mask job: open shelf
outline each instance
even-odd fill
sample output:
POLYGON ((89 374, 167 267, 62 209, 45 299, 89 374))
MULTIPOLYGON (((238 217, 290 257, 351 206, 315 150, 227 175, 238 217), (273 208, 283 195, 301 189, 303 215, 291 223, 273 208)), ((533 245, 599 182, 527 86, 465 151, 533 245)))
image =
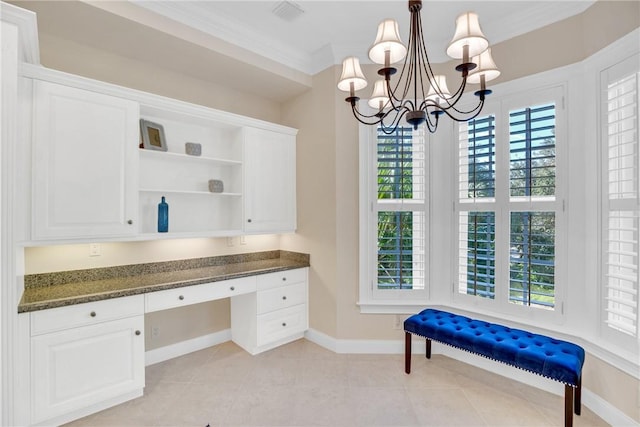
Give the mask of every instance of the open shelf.
POLYGON ((155 189, 145 189, 147 188, 138 190, 141 192, 164 193, 170 194, 203 195, 218 197, 240 197, 243 195, 240 193, 231 193, 229 192, 217 193, 206 191, 199 191, 177 190, 155 189))
POLYGON ((172 161, 183 161, 206 162, 214 164, 233 166, 238 166, 242 165, 242 162, 237 160, 225 159, 201 156, 196 156, 166 151, 160 151, 144 149, 140 149, 141 156, 159 159, 168 159, 172 161))

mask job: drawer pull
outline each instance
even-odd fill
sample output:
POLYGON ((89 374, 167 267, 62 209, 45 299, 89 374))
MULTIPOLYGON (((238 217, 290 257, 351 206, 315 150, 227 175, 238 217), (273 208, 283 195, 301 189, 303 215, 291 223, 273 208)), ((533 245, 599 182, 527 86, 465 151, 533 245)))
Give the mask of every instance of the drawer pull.
POLYGON ((96 312, 94 311, 93 310, 90 314, 91 317, 96 317, 96 312))
POLYGON ((233 287, 232 285, 230 288, 231 291, 234 291, 235 289, 234 285, 233 287))
POLYGON ((179 298, 179 300, 184 300, 184 296, 182 295, 180 295, 179 298))
POLYGON ((135 333, 135 335, 139 336, 141 333, 141 331, 140 330, 136 330, 135 333))
POLYGON ((282 325, 284 327, 288 326, 287 325, 286 322, 283 322, 282 325))
POLYGON ((283 296, 282 299, 285 300, 288 298, 285 296, 283 296))

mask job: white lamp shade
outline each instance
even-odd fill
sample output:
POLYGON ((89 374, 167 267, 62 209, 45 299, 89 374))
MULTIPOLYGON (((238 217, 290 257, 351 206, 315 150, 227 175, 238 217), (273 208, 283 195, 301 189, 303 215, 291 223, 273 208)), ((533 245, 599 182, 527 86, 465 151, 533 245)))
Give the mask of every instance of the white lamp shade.
POLYGON ((448 47, 446 52, 451 58, 458 59, 463 58, 463 49, 465 45, 469 47, 469 58, 478 55, 488 48, 489 44, 480 27, 477 14, 470 12, 465 12, 456 18, 456 30, 453 38, 448 47))
POLYGON ((447 86, 446 79, 445 75, 435 75, 435 81, 430 85, 428 93, 426 97, 427 100, 431 100, 437 104, 444 107, 448 105, 446 101, 452 97, 447 86))
POLYGON ((343 60, 343 67, 341 76, 337 86, 339 90, 350 92, 351 87, 351 83, 353 83, 353 90, 356 91, 364 88, 367 86, 367 82, 362 72, 358 57, 349 57, 343 60))
POLYGON ((491 55, 491 48, 489 48, 477 56, 473 57, 472 62, 478 66, 470 72, 467 81, 473 84, 479 84, 481 81, 481 76, 485 76, 485 83, 498 77, 500 73, 491 55))
POLYGON ((397 21, 390 19, 386 19, 379 24, 378 30, 375 42, 369 51, 369 57, 374 63, 381 64, 385 64, 386 52, 389 52, 389 64, 395 63, 401 61, 405 57, 407 50, 406 48, 400 39, 397 21))
POLYGON ((375 82, 373 93, 371 97, 368 102, 368 105, 374 109, 381 110, 388 106, 389 100, 387 85, 385 80, 379 80, 375 82))

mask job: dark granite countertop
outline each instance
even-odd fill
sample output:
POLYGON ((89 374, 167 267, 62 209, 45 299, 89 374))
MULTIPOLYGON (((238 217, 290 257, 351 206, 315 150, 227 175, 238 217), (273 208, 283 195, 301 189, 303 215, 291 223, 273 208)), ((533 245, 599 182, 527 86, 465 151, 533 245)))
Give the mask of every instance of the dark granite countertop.
POLYGON ((206 283, 305 267, 309 267, 309 255, 285 251, 268 251, 255 253, 164 262, 61 272, 37 274, 25 276, 25 289, 17 311, 21 313, 139 294, 206 283))

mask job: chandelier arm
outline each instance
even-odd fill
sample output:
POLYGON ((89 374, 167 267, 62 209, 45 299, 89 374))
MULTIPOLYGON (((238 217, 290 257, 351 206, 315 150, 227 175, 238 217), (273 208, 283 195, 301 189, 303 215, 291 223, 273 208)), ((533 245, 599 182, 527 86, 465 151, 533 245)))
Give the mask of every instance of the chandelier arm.
POLYGON ((404 113, 395 117, 393 122, 389 125, 387 125, 382 122, 381 121, 381 125, 379 128, 384 134, 388 135, 392 134, 396 132, 399 125, 400 121, 404 116, 404 113))
POLYGON ((357 107, 357 103, 355 102, 351 104, 352 108, 352 112, 355 118, 361 123, 367 125, 374 125, 380 123, 382 120, 379 116, 375 115, 366 115, 361 113, 357 107), (377 120, 369 121, 365 120, 368 119, 372 119, 377 116, 377 120))
POLYGON ((453 120, 459 122, 463 122, 475 119, 481 112, 485 101, 484 99, 481 99, 474 109, 467 112, 459 112, 462 114, 471 114, 470 116, 461 118, 457 117, 453 115, 447 110, 443 110, 445 114, 453 120))

